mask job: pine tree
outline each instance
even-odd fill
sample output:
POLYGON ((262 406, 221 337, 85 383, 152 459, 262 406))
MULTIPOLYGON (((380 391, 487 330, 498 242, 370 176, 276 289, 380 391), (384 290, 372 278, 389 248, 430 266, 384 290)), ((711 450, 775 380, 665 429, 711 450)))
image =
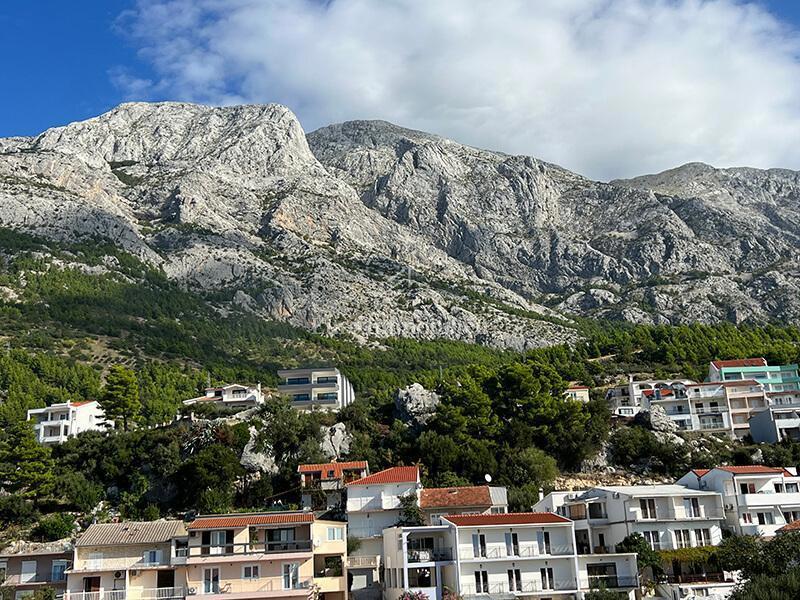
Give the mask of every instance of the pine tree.
POLYGON ((26 498, 40 499, 46 496, 52 491, 54 482, 53 463, 49 448, 43 446, 38 443, 31 423, 21 420, 10 427, 7 436, 0 444, 0 487, 11 493, 15 493, 26 498))
POLYGON ((133 371, 120 365, 116 365, 111 368, 106 380, 103 398, 100 403, 107 419, 115 421, 118 425, 121 420, 124 431, 128 431, 130 423, 137 420, 141 413, 141 405, 137 380, 133 371))

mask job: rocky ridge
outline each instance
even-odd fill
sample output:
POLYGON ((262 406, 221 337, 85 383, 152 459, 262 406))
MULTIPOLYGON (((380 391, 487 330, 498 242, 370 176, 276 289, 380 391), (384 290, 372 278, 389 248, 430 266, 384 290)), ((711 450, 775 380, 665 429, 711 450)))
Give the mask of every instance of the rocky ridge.
MULTIPOLYGON (((475 149, 441 137, 376 121, 356 121, 326 127, 306 135, 290 110, 275 104, 216 108, 182 103, 131 103, 92 119, 49 130, 37 137, 0 139, 0 226, 66 242, 105 238, 198 293, 229 290, 229 306, 326 333, 346 333, 363 342, 393 336, 427 339, 446 338, 519 349, 577 339, 569 315, 602 316, 640 322, 798 320, 800 306, 800 173, 785 170, 719 169, 693 164, 657 175, 607 183, 595 182, 538 159, 475 149)), ((14 297, 12 286, 2 296, 14 297)))

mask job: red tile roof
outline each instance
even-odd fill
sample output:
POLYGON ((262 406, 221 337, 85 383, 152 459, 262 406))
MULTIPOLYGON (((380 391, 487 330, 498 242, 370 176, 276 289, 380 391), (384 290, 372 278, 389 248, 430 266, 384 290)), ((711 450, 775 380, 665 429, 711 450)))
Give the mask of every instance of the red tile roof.
POLYGON ((187 529, 241 528, 256 525, 289 524, 298 524, 314 522, 314 514, 310 512, 275 512, 273 513, 242 513, 223 515, 200 516, 187 525, 187 529))
POLYGON ((360 485, 383 484, 419 482, 419 471, 417 466, 405 466, 403 467, 392 467, 349 483, 348 486, 360 485))
POLYGON ((722 385, 725 387, 734 387, 740 385, 762 385, 758 381, 751 379, 746 379, 742 380, 735 380, 723 382, 722 385))
POLYGON ((796 520, 778 529, 778 532, 787 532, 796 531, 800 530, 800 520, 796 520))
POLYGON ((642 394, 648 397, 655 395, 656 391, 659 391, 662 397, 666 396, 673 395, 673 390, 665 388, 661 388, 658 390, 649 389, 644 391, 643 389, 642 394))
POLYGON ((426 508, 486 507, 487 508, 492 506, 491 494, 488 486, 473 486, 471 487, 429 488, 423 489, 420 495, 420 508, 426 508))
POLYGON ((571 521, 554 513, 544 512, 531 512, 527 513, 504 513, 472 515, 450 515, 443 517, 457 526, 479 526, 502 525, 545 524, 551 524, 570 523, 571 521))
POLYGON ((767 366, 767 361, 762 357, 760 358, 734 359, 730 360, 724 360, 712 361, 712 363, 717 369, 726 368, 751 367, 767 366))
POLYGON ((71 403, 72 406, 80 406, 95 402, 94 400, 86 400, 84 401, 76 401, 71 403))
POLYGON ((344 470, 364 470, 368 469, 368 465, 367 461, 351 461, 349 462, 335 462, 327 463, 305 464, 298 466, 298 473, 314 473, 321 472, 324 478, 328 478, 328 473, 333 470, 335 478, 341 478, 344 470))
POLYGON ((694 473, 699 477, 701 477, 708 473, 711 469, 692 469, 693 474, 694 473))
POLYGON ((785 473, 783 468, 754 465, 750 465, 746 466, 721 466, 715 468, 734 474, 762 474, 785 473))

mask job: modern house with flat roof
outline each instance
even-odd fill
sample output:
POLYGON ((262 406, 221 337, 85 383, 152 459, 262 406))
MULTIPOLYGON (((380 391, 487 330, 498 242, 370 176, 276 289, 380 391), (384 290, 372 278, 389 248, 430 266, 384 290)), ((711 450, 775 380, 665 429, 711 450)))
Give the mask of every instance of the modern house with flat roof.
POLYGON ((749 358, 745 359, 723 360, 713 361, 709 364, 708 381, 724 381, 754 380, 763 385, 766 392, 800 390, 800 378, 797 364, 791 364, 779 366, 769 366, 765 358, 749 358))
POLYGON ((27 420, 32 421, 37 440, 44 445, 53 445, 62 443, 68 439, 84 431, 95 430, 104 431, 111 425, 105 418, 98 401, 88 401, 57 403, 43 408, 27 410, 27 420))
POLYGON ((278 375, 282 381, 278 387, 278 393, 288 398, 294 408, 303 411, 317 410, 328 411, 337 411, 351 404, 355 398, 353 386, 346 377, 336 368, 303 368, 278 370, 278 375))
POLYGON ((12 600, 17 600, 34 595, 37 591, 52 589, 56 596, 61 596, 66 592, 67 578, 66 571, 70 567, 73 556, 73 548, 71 543, 33 543, 21 542, 0 550, 0 590, 10 590, 12 600))
POLYGON ((243 409, 252 408, 264 403, 264 398, 260 382, 254 386, 238 384, 230 384, 218 387, 209 387, 205 389, 205 394, 201 396, 188 399, 183 401, 184 406, 214 405, 220 407, 239 408, 243 409))

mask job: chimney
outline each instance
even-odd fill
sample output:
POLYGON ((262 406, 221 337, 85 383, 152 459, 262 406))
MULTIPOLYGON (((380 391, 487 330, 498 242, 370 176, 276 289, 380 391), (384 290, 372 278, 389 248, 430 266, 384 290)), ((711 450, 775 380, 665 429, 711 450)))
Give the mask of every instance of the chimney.
POLYGON ((544 492, 542 488, 539 488, 538 492, 538 496, 540 503, 544 498, 544 492))

